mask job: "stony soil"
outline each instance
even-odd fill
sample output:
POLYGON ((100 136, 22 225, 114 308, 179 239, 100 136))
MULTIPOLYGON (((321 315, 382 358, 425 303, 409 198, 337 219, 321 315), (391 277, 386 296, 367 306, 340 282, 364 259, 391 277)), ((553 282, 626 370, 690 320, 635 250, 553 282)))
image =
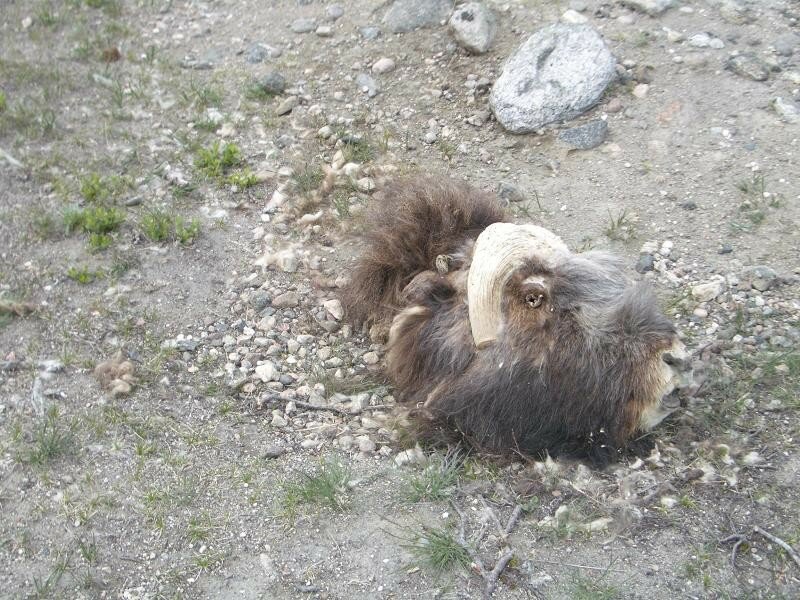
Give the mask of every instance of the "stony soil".
POLYGON ((790 110, 800 87, 799 5, 791 0, 683 2, 654 18, 618 2, 494 1, 498 35, 487 55, 469 55, 455 45, 445 26, 373 38, 387 4, 363 0, 342 3, 343 16, 315 1, 4 0, 0 5, 0 474, 0 596, 12 598, 474 598, 485 590, 476 559, 490 571, 503 554, 514 553, 498 580, 495 598, 791 598, 800 595, 800 567, 776 539, 800 550, 800 351, 799 127, 790 110), (341 320, 335 296, 357 250, 365 202, 381 200, 386 178, 420 171, 469 180, 478 187, 503 190, 515 218, 548 226, 576 249, 605 248, 621 255, 656 287, 695 358, 700 388, 684 408, 649 436, 649 449, 599 472, 568 461, 502 460, 441 449, 412 450, 380 368, 384 347, 341 320), (620 77, 596 108, 563 128, 603 117, 609 126, 606 141, 594 150, 576 151, 558 139, 560 126, 526 136, 509 135, 488 115, 487 92, 507 57, 533 30, 558 20, 570 6, 600 30, 620 63, 620 77), (508 535, 503 529, 516 506, 522 510, 508 535), (300 34, 303 17, 324 28, 300 34), (735 56, 746 57, 746 68, 728 66, 735 56))

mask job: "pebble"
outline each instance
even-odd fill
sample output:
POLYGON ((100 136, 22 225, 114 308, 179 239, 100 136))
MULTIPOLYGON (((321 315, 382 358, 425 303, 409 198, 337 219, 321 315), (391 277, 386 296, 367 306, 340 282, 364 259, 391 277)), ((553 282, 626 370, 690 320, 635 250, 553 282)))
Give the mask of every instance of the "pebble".
POLYGON ((800 104, 791 100, 785 100, 778 96, 772 103, 772 107, 781 119, 786 122, 793 124, 800 123, 800 104))
POLYGON ((790 57, 800 45, 800 35, 790 32, 779 36, 773 41, 772 45, 778 55, 790 57))
POLYGON ((643 12, 651 16, 657 16, 664 12, 668 9, 675 5, 675 0, 623 0, 622 3, 623 4, 638 11, 643 12))
POLYGON ((584 15, 577 11, 573 9, 569 9, 561 15, 560 20, 565 23, 580 24, 587 23, 589 19, 584 15))
POLYGON ((313 32, 316 28, 316 21, 311 18, 298 18, 291 23, 290 27, 293 32, 299 34, 313 32))
POLYGON ((315 31, 316 35, 320 37, 333 37, 333 28, 329 25, 319 25, 315 31))
POLYGON ((752 288, 762 292, 767 291, 772 288, 778 279, 777 273, 770 267, 763 265, 755 265, 744 269, 740 274, 740 280, 743 282, 748 282, 752 288))
POLYGON ((337 299, 332 299, 324 302, 323 305, 327 311, 335 320, 339 321, 343 318, 344 314, 344 310, 341 301, 337 299))
POLYGON ((279 373, 275 365, 270 361, 265 361, 265 362, 255 367, 255 375, 263 382, 268 382, 278 380, 279 373))
POLYGON ((724 278, 715 280, 700 284, 694 285, 691 289, 692 296, 697 300, 701 302, 708 302, 715 299, 724 291, 725 285, 724 278))
POLYGON ((635 86, 632 91, 632 94, 636 97, 640 99, 645 98, 649 90, 649 85, 644 83, 640 83, 635 86))
POLYGON ((606 121, 601 119, 597 119, 582 125, 565 130, 559 134, 558 139, 562 142, 574 149, 581 150, 589 150, 595 148, 604 142, 607 136, 608 129, 608 125, 606 121))
POLYGON ((257 80, 255 84, 259 90, 268 94, 277 95, 282 94, 286 88, 286 79, 281 73, 272 71, 257 80))
POLYGON ((383 22, 391 33, 406 33, 417 29, 437 26, 448 17, 452 6, 452 0, 395 0, 384 16, 383 22))
POLYGON ((381 36, 381 31, 378 27, 374 26, 364 26, 359 28, 359 32, 362 37, 367 40, 374 40, 381 36))
POLYGON ((359 436, 357 439, 359 451, 365 453, 373 453, 376 449, 376 445, 374 441, 369 438, 369 436, 359 436))
POLYGON ((522 202, 526 200, 526 197, 520 189, 512 183, 505 181, 501 181, 498 186, 498 196, 502 199, 509 203, 522 202))
MULTIPOLYGON (((277 296, 273 299, 272 304, 275 308, 293 308, 298 306, 300 302, 299 294, 293 291, 289 291, 277 296)), ((299 335, 298 340, 299 342, 299 335)))
POLYGON ((378 354, 373 351, 365 353, 362 357, 363 362, 368 365, 375 365, 380 362, 380 358, 378 354))
POLYGON ((290 113, 295 108, 299 105, 299 98, 296 96, 289 96, 282 101, 281 101, 277 108, 275 109, 276 115, 281 116, 290 113))
POLYGON ((356 186, 358 190, 364 193, 370 193, 376 190, 376 185, 375 180, 369 177, 364 177, 356 181, 356 186))
POLYGON ((688 41, 689 45, 698 48, 706 48, 721 49, 725 47, 724 42, 720 39, 712 36, 704 32, 691 36, 688 41))
POLYGON ((332 21, 336 21, 344 15, 344 9, 341 5, 337 4, 331 4, 326 9, 326 18, 332 21))
POLYGON ((744 53, 727 60, 726 68, 742 77, 757 81, 764 81, 769 78, 770 68, 765 62, 753 53, 744 53))
POLYGON ((356 78, 356 84, 360 90, 371 98, 376 96, 380 90, 380 87, 377 81, 367 73, 359 73, 356 78))
POLYGON ((475 54, 483 54, 488 51, 494 39, 496 32, 496 21, 493 13, 487 6, 479 2, 469 2, 457 7, 453 12, 448 22, 450 30, 457 43, 468 52, 475 54))
POLYGON ((265 449, 264 454, 264 458, 269 459, 276 459, 286 453, 286 449, 280 446, 274 445, 270 445, 265 449))
POLYGON ((527 39, 505 62, 502 72, 493 85, 490 97, 490 105, 498 121, 508 130, 514 133, 531 133, 547 124, 576 117, 596 104, 611 81, 616 78, 616 61, 599 32, 590 25, 575 25, 559 23, 542 28, 527 39), (548 86, 536 85, 536 81, 549 81, 548 86))
POLYGON ((248 63, 255 64, 260 63, 269 58, 279 58, 282 54, 282 50, 264 44, 258 43, 249 47, 245 53, 245 59, 248 63))
POLYGON ((396 65, 394 60, 387 57, 383 57, 378 60, 372 65, 372 72, 379 74, 383 74, 388 73, 394 70, 396 65))
POLYGON ((655 261, 652 254, 646 253, 648 254, 641 254, 639 257, 635 266, 635 270, 639 273, 643 273, 655 270, 654 269, 654 265, 655 261))

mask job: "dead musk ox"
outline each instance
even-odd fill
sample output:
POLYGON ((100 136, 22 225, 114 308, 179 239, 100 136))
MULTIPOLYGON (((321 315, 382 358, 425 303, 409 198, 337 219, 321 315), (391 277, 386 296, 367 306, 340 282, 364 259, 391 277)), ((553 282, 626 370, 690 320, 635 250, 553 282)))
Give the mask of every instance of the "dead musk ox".
POLYGON ((455 181, 421 178, 396 181, 386 191, 383 201, 372 206, 367 215, 366 244, 342 297, 351 321, 389 329, 386 366, 400 401, 411 407, 416 422, 426 433, 458 433, 475 446, 486 451, 579 456, 598 464, 607 463, 632 440, 656 425, 679 405, 676 389, 688 370, 688 359, 671 322, 659 312, 655 298, 646 286, 630 281, 617 258, 602 252, 571 253, 558 236, 538 226, 510 224, 495 197, 455 181))

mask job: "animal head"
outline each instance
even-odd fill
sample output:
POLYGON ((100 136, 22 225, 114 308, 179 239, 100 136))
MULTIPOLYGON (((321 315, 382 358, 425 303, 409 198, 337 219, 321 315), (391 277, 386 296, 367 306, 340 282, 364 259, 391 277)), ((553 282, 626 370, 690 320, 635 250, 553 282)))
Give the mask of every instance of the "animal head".
POLYGON ((688 384, 691 378, 690 362, 672 323, 659 311, 656 300, 646 286, 630 281, 617 258, 600 251, 574 255, 556 235, 538 226, 496 223, 485 229, 477 239, 468 275, 467 300, 470 328, 478 357, 484 352, 489 360, 526 362, 525 369, 538 371, 535 377, 541 384, 538 392, 547 396, 544 401, 572 430, 592 430, 591 422, 603 424, 614 441, 621 444, 637 431, 648 431, 680 405, 675 390, 688 384))

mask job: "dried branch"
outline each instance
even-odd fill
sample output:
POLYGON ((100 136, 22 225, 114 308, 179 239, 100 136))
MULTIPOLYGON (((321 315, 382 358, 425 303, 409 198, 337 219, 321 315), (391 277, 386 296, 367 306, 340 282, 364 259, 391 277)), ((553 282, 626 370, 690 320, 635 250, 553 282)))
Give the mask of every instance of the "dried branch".
POLYGON ((731 552, 730 557, 730 563, 733 569, 737 568, 736 567, 736 557, 739 549, 741 545, 745 543, 749 543, 746 536, 737 534, 732 535, 720 540, 720 544, 735 542, 731 552))
POLYGON ((279 396, 269 396, 267 401, 278 401, 286 403, 290 402, 294 402, 295 406, 304 410, 333 412, 335 414, 348 417, 357 416, 365 412, 375 410, 389 410, 395 407, 392 405, 371 405, 355 410, 346 410, 338 407, 327 405, 316 405, 302 401, 283 398, 279 396))
POLYGON ((800 557, 788 543, 774 535, 764 530, 758 526, 754 526, 752 530, 784 549, 796 564, 800 568, 800 557))

